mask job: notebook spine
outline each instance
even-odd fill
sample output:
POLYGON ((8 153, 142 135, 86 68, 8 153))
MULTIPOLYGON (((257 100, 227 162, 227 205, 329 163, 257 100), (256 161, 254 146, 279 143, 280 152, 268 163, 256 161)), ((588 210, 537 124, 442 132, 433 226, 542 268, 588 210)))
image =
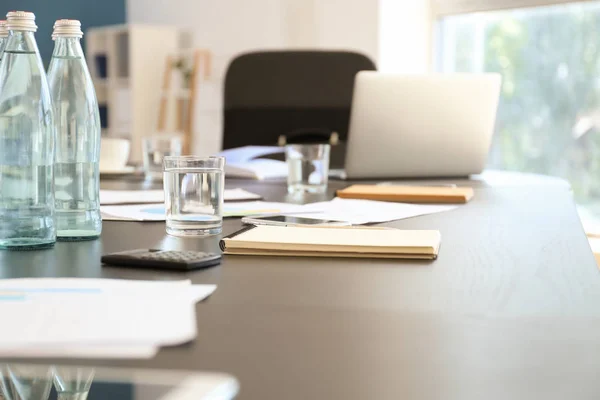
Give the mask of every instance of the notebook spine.
POLYGON ((233 238, 256 227, 256 225, 249 225, 233 233, 222 238, 219 243, 219 248, 220 246, 221 251, 225 251, 226 247, 226 244, 225 239, 228 239, 233 238))

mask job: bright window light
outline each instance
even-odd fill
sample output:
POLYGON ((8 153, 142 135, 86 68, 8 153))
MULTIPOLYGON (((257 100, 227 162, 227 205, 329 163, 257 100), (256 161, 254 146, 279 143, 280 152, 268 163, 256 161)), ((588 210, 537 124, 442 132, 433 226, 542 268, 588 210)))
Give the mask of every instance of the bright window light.
POLYGON ((445 72, 500 72, 504 77, 496 131, 489 160, 489 168, 541 173, 562 177, 571 182, 578 204, 597 208, 600 214, 600 0, 551 6, 467 14, 440 18, 437 28, 436 69, 445 72))

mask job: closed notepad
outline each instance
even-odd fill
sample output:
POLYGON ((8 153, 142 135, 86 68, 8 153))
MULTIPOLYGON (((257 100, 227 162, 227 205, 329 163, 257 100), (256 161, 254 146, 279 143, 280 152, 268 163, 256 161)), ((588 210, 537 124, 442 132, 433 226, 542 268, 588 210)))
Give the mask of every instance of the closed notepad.
POLYGON ((448 203, 452 204, 468 202, 473 196, 474 192, 472 188, 464 187, 449 187, 382 185, 353 185, 345 189, 337 191, 337 196, 341 198, 401 202, 424 203, 448 203))
POLYGON ((254 226, 225 238, 221 242, 221 247, 225 254, 297 256, 350 257, 381 258, 402 258, 435 259, 438 253, 441 237, 439 231, 431 230, 366 229, 362 228, 342 227, 329 228, 325 227, 298 227, 254 226))

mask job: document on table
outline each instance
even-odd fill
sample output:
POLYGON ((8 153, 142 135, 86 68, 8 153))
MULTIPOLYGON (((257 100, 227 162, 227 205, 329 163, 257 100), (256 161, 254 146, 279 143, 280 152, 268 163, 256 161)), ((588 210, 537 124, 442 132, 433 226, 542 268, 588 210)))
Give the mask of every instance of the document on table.
POLYGON ((2 328, 0 332, 0 356, 37 357, 95 357, 144 358, 154 356, 158 347, 185 343, 196 338, 195 303, 204 299, 214 292, 216 285, 191 285, 189 281, 138 281, 101 279, 53 278, 32 279, 0 279, 0 314, 2 318, 2 328))
MULTIPOLYGON (((100 205, 137 204, 158 203, 164 202, 164 190, 100 190, 100 205)), ((233 189, 224 189, 224 201, 240 201, 257 200, 263 197, 259 195, 240 188, 233 189)))
MULTIPOLYGON (((223 217, 237 217, 276 214, 282 214, 301 213, 305 211, 305 206, 285 203, 256 201, 252 202, 233 202, 224 204, 223 217)), ((165 209, 163 204, 146 204, 144 205, 129 205, 107 206, 101 206, 102 220, 131 221, 165 221, 165 209)), ((314 207, 309 210, 312 212, 318 211, 319 207, 314 207)))
POLYGON ((100 205, 125 204, 131 204, 154 203, 164 202, 164 194, 163 190, 100 190, 100 205))
POLYGON ((327 202, 314 203, 306 205, 301 215, 297 215, 307 218, 324 219, 349 222, 354 225, 370 223, 378 223, 408 218, 423 215, 436 213, 456 209, 456 205, 428 205, 389 202, 335 198, 327 202), (311 209, 315 209, 314 213, 311 209))
POLYGON ((288 171, 288 167, 286 163, 278 160, 264 159, 258 159, 242 163, 226 164, 225 171, 227 177, 259 180, 281 178, 287 177, 288 171))
POLYGON ((268 159, 258 159, 262 156, 281 153, 285 152, 284 147, 274 146, 247 146, 243 147, 224 150, 218 154, 226 158, 225 173, 228 177, 255 179, 261 180, 266 179, 287 177, 288 169, 287 165, 284 161, 268 159))
POLYGON ((268 155, 282 153, 285 151, 285 147, 275 146, 245 146, 242 147, 224 150, 219 153, 219 155, 225 157, 227 163, 244 163, 263 156, 268 155))
MULTIPOLYGON (((251 202, 225 203, 223 217, 237 217, 276 214, 284 214, 309 218, 324 219, 349 222, 354 225, 359 225, 369 223, 379 223, 447 211, 457 208, 457 205, 446 205, 416 204, 335 198, 331 201, 315 203, 304 205, 297 205, 285 203, 275 203, 259 201, 251 202)), ((165 221, 165 211, 163 203, 142 205, 101 206, 103 220, 148 221, 165 221)))

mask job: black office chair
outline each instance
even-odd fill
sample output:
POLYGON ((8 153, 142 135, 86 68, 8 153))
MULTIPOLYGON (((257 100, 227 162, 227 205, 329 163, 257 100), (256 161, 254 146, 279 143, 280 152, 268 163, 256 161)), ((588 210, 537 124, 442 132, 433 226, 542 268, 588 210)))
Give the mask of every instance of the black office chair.
POLYGON ((249 53, 238 56, 230 64, 225 76, 223 150, 248 145, 274 145, 281 144, 281 138, 288 142, 297 142, 298 138, 289 137, 306 132, 313 135, 320 132, 336 133, 340 144, 331 149, 331 167, 343 167, 345 148, 344 144, 347 138, 354 79, 356 73, 362 70, 376 70, 375 64, 367 57, 357 53, 341 51, 267 51, 249 53))

